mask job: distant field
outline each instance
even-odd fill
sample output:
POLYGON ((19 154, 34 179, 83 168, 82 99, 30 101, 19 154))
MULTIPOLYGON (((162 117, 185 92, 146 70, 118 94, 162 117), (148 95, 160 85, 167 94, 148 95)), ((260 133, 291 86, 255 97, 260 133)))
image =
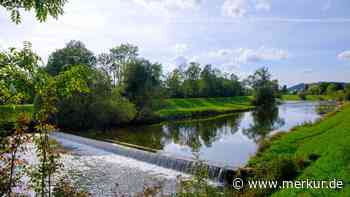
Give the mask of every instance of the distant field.
POLYGON ((174 99, 166 99, 164 102, 164 107, 157 112, 161 118, 168 119, 175 119, 192 117, 197 116, 213 115, 218 114, 240 111, 248 110, 254 108, 250 103, 250 97, 239 96, 241 97, 233 97, 211 98, 196 98, 174 99))
POLYGON ((29 104, 25 105, 0 105, 0 123, 13 122, 15 122, 19 114, 24 113, 25 113, 31 116, 33 111, 33 106, 32 104, 29 104))
MULTIPOLYGON (((330 99, 330 97, 326 95, 307 95, 306 98, 306 100, 313 101, 321 100, 325 100, 330 99)), ((301 100, 299 96, 297 95, 282 95, 282 100, 289 100, 294 101, 301 100)))
POLYGON ((277 191, 273 196, 350 196, 350 187, 349 183, 350 179, 350 149, 349 145, 350 139, 350 105, 348 104, 335 114, 330 114, 323 120, 314 124, 310 125, 299 126, 292 131, 272 141, 271 145, 250 160, 250 166, 258 168, 261 166, 265 166, 280 157, 291 158, 296 158, 300 161, 309 159, 311 155, 318 155, 319 158, 312 162, 298 173, 297 180, 332 180, 335 178, 343 181, 344 188, 335 190, 325 189, 285 189, 277 191))

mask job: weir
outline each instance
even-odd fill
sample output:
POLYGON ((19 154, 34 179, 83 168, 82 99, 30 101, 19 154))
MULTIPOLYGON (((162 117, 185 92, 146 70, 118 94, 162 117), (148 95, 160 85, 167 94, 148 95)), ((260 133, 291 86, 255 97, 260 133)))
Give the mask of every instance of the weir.
MULTIPOLYGON (((54 132, 49 136, 59 141, 60 139, 64 140, 68 140, 72 141, 106 151, 112 153, 131 158, 144 162, 150 163, 155 165, 185 173, 192 174, 195 172, 195 168, 198 167, 198 162, 192 159, 166 155, 159 152, 149 152, 113 143, 106 142, 87 138, 65 133, 59 132, 54 132)), ((202 164, 207 168, 208 172, 209 178, 217 182, 221 183, 230 182, 235 173, 236 169, 233 167, 227 166, 206 162, 202 164)))

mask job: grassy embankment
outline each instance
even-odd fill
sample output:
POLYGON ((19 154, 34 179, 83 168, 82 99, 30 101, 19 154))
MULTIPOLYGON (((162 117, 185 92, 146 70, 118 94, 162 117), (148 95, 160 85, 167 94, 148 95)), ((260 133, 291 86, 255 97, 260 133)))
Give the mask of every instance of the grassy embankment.
MULTIPOLYGON (((315 101, 324 100, 333 99, 329 96, 327 95, 306 95, 306 99, 304 100, 311 101, 315 101)), ((287 101, 285 100, 294 101, 298 101, 302 99, 297 95, 282 95, 281 101, 282 100, 287 101)))
MULTIPOLYGON (((179 119, 193 117, 199 117, 204 116, 221 114, 239 111, 244 111, 249 110, 255 108, 250 103, 250 97, 241 96, 239 97, 233 97, 211 98, 197 98, 175 99, 165 99, 162 104, 162 107, 155 112, 162 120, 173 119, 179 119)), ((0 122, 14 122, 19 114, 22 112, 26 113, 31 114, 33 110, 33 105, 0 105, 0 122)))
POLYGON ((350 196, 350 145, 350 104, 347 104, 337 111, 327 115, 323 120, 311 125, 306 124, 302 126, 297 127, 290 132, 280 136, 271 141, 265 149, 250 160, 249 165, 256 168, 267 165, 281 157, 288 158, 293 158, 297 162, 310 160, 313 157, 312 161, 302 169, 298 170, 295 180, 331 180, 335 179, 344 181, 345 188, 336 190, 332 189, 284 189, 276 191, 273 195, 276 196, 350 196))
POLYGON ((156 112, 162 119, 180 119, 193 117, 197 117, 227 113, 249 110, 255 108, 250 103, 250 97, 241 96, 239 97, 233 97, 211 98, 197 98, 175 99, 167 99, 165 100, 162 108, 156 112))

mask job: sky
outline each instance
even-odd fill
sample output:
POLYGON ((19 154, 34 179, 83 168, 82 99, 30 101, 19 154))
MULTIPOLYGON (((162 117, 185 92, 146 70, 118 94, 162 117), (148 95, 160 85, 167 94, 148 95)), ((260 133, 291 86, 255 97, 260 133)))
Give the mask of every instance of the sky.
POLYGON ((350 82, 350 0, 195 0, 69 0, 64 7, 65 14, 56 19, 49 18, 47 22, 41 23, 36 20, 32 12, 22 12, 22 23, 18 25, 10 21, 9 13, 0 6, 0 47, 3 51, 9 47, 21 47, 23 41, 30 41, 34 49, 42 58, 45 63, 49 55, 57 49, 62 48, 71 40, 80 40, 85 43, 86 47, 96 54, 107 52, 111 48, 124 43, 130 43, 139 47, 139 55, 154 62, 162 63, 164 72, 169 72, 180 64, 195 61, 202 65, 211 64, 225 72, 234 73, 242 78, 246 77, 260 67, 268 67, 274 78, 279 80, 281 84, 290 86, 302 82, 334 81, 345 82, 350 82))

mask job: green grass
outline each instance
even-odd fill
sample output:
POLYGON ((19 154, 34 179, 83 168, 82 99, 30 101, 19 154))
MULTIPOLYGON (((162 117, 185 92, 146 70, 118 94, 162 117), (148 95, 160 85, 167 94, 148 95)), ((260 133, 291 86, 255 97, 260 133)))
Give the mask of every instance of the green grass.
POLYGON ((183 118, 203 116, 220 114, 233 112, 238 111, 243 111, 248 110, 254 108, 250 103, 250 98, 241 96, 239 97, 232 97, 210 98, 197 98, 175 99, 166 99, 164 102, 163 108, 157 111, 160 117, 164 119, 179 119, 183 118))
POLYGON ((0 105, 0 123, 4 123, 15 122, 19 114, 24 113, 25 113, 31 116, 31 115, 33 111, 33 105, 31 104, 27 104, 25 105, 0 105))
MULTIPOLYGON (((331 97, 327 95, 307 95, 306 98, 306 100, 311 101, 326 100, 331 99, 331 97)), ((282 100, 298 101, 301 100, 299 96, 297 95, 282 95, 282 100)))
POLYGON ((292 132, 285 134, 278 138, 272 141, 269 147, 251 159, 249 163, 250 166, 255 167, 262 166, 281 156, 292 158, 300 158, 305 159, 312 154, 316 154, 320 156, 317 160, 313 162, 307 167, 301 170, 298 175, 297 180, 332 180, 335 178, 338 180, 344 180, 345 188, 340 190, 322 189, 285 189, 277 191, 272 195, 277 196, 350 196, 350 124, 350 104, 347 104, 335 113, 329 114, 322 120, 312 125, 306 124, 303 126, 296 127, 292 132))

